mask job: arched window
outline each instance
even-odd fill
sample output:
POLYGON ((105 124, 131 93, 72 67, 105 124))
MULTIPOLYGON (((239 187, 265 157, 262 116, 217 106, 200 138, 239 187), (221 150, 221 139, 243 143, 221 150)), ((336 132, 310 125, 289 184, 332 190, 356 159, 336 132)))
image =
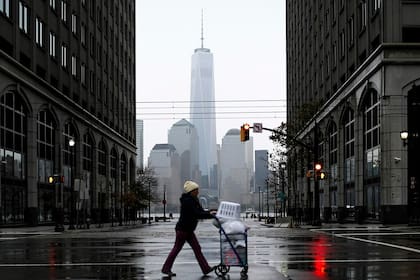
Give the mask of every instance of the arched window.
POLYGON ((122 154, 121 157, 121 182, 127 182, 127 160, 124 154, 122 154))
POLYGON ((344 165, 345 171, 344 173, 345 183, 349 183, 354 182, 355 176, 355 150, 354 125, 355 121, 354 116, 354 110, 348 109, 345 114, 343 121, 344 131, 344 155, 345 161, 344 165))
POLYGON ((64 125, 63 138, 63 144, 62 148, 63 158, 63 168, 64 182, 64 186, 71 187, 73 181, 73 177, 75 177, 76 163, 75 157, 76 151, 76 147, 78 140, 76 137, 76 132, 75 128, 72 123, 68 122, 64 125), (74 146, 70 146, 70 140, 76 141, 74 146))
POLYGON ((328 133, 329 147, 329 159, 330 189, 329 193, 330 197, 330 204, 332 208, 334 214, 337 209, 337 190, 338 168, 338 135, 337 128, 336 124, 332 122, 329 127, 328 133))
POLYGON ((82 155, 83 170, 87 171, 92 172, 93 164, 93 147, 92 140, 89 134, 85 134, 83 138, 83 157, 82 155))
POLYGON ((337 165, 338 161, 338 136, 337 127, 335 123, 331 123, 329 129, 329 155, 330 175, 331 181, 336 181, 338 177, 338 169, 337 165))
POLYGON ((104 141, 102 140, 99 144, 97 153, 98 155, 98 174, 101 175, 105 176, 106 174, 106 149, 104 141))
POLYGON ((1 118, 0 125, 1 134, 0 145, 0 154, 1 162, 4 163, 2 167, 2 176, 7 177, 12 177, 21 180, 25 179, 26 174, 24 166, 26 151, 25 143, 26 143, 27 124, 25 111, 22 99, 19 95, 14 92, 8 92, 1 96, 0 103, 0 114, 1 118))
POLYGON ((366 178, 379 177, 380 167, 379 169, 380 155, 380 123, 379 108, 380 102, 378 96, 376 92, 371 92, 366 98, 365 102, 364 111, 364 122, 365 164, 366 178))
POLYGON ((365 200, 364 202, 367 208, 367 216, 378 219, 380 210, 380 151, 380 101, 377 92, 372 90, 367 95, 364 100, 363 108, 364 116, 364 164, 365 168, 364 177, 364 186, 365 200))
POLYGON ((38 129, 37 134, 37 147, 38 169, 38 178, 39 182, 43 183, 47 183, 48 177, 54 174, 55 145, 55 134, 56 124, 52 115, 50 111, 46 110, 41 110, 38 115, 37 126, 38 129))
POLYGON ((344 134, 344 172, 345 194, 345 205, 349 207, 355 206, 355 191, 354 187, 355 173, 355 153, 354 146, 355 142, 354 133, 354 122, 355 124, 354 115, 354 111, 350 109, 347 109, 344 116, 343 120, 344 134))

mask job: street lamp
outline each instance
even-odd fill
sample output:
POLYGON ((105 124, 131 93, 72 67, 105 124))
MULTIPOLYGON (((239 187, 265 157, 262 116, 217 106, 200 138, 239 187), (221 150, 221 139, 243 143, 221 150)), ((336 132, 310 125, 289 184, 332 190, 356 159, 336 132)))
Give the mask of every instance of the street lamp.
POLYGON ((70 216, 70 223, 68 228, 69 230, 73 230, 75 229, 74 222, 74 214, 75 210, 74 203, 75 205, 74 194, 74 147, 76 143, 74 139, 72 137, 70 140, 69 138, 68 144, 70 148, 70 153, 71 157, 70 161, 71 171, 70 181, 71 187, 71 197, 70 216))
POLYGON ((408 131, 404 131, 406 130, 400 132, 400 137, 403 142, 403 145, 406 146, 408 141, 409 134, 408 131))

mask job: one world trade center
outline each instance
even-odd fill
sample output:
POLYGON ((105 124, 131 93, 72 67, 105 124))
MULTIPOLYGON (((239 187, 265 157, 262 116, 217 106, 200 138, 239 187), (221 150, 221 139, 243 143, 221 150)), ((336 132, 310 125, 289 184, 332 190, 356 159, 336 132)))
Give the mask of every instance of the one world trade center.
POLYGON ((209 49, 203 47, 203 36, 202 34, 201 43, 201 48, 197 48, 192 56, 191 83, 190 114, 190 121, 196 128, 199 139, 199 168, 201 172, 201 184, 205 189, 208 188, 209 194, 217 194, 217 155, 216 132, 215 97, 214 83, 213 60, 213 55, 209 49))

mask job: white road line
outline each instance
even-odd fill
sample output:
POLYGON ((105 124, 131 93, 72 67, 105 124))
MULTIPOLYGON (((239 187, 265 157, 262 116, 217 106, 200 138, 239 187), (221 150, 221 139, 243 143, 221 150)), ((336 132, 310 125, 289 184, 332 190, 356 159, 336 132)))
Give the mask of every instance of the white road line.
POLYGON ((341 233, 336 235, 345 236, 368 236, 366 235, 373 236, 382 236, 399 235, 420 235, 420 232, 403 232, 397 233, 393 232, 389 232, 383 233, 385 232, 379 233, 371 233, 368 232, 364 233, 341 233))
MULTIPOLYGON (((273 260, 265 261, 256 261, 251 264, 265 264, 270 263, 274 264, 279 263, 289 264, 310 263, 319 263, 317 262, 326 263, 364 263, 387 262, 420 262, 419 258, 412 259, 406 258, 396 258, 394 259, 333 259, 311 260, 287 260, 271 261, 273 260)), ((0 264, 0 267, 74 267, 97 266, 140 266, 162 265, 162 262, 134 262, 114 263, 110 262, 108 263, 66 263, 60 264, 38 263, 24 263, 4 264, 0 264)), ((176 264, 196 264, 196 261, 188 262, 181 262, 177 261, 176 264)), ((211 261, 208 263, 219 263, 219 261, 211 261)))
POLYGON ((412 252, 419 253, 420 255, 420 250, 417 249, 404 246, 397 245, 389 243, 382 242, 370 240, 355 237, 345 236, 340 235, 342 234, 338 234, 334 236, 345 238, 348 239, 362 242, 375 244, 390 247, 400 249, 412 252))
MULTIPOLYGON (((370 235, 368 236, 383 235, 394 235, 415 234, 420 234, 418 233, 368 233, 370 232, 362 233, 341 233, 343 234, 330 233, 326 232, 326 234, 330 234, 334 236, 351 240, 368 243, 380 245, 393 248, 404 250, 420 254, 420 250, 418 249, 413 248, 404 246, 397 245, 389 243, 371 240, 354 237, 351 236, 353 236, 370 235)), ((324 229, 313 229, 312 231, 320 232, 324 232, 324 229)))
POLYGON ((356 227, 354 228, 328 228, 314 229, 310 229, 310 231, 322 232, 335 231, 370 231, 374 230, 385 231, 389 231, 394 230, 390 228, 372 227, 366 227, 362 228, 360 227, 356 227))

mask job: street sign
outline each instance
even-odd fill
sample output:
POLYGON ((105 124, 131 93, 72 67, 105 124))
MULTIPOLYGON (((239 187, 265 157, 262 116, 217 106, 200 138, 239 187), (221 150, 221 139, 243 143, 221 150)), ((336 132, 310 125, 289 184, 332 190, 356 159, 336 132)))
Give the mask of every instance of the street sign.
POLYGON ((262 133, 263 128, 262 123, 254 123, 253 126, 253 132, 256 133, 262 133))

